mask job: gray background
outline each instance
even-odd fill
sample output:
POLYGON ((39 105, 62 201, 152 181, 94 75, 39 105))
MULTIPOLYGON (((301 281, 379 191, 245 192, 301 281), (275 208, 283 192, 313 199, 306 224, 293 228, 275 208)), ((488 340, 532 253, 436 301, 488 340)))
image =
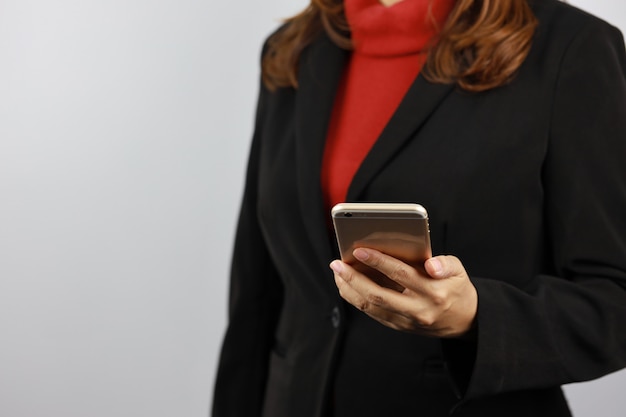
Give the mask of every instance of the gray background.
MULTIPOLYGON (((219 346, 225 324, 228 264, 249 142, 258 78, 258 57, 262 40, 280 20, 304 6, 304 0, 218 2, 203 0, 0 0, 0 415, 4 417, 206 416, 219 346)), ((626 400, 620 387, 626 385, 625 371, 597 381, 566 387, 577 417, 623 416, 626 400)), ((618 0, 571 0, 626 30, 626 5, 618 0)))

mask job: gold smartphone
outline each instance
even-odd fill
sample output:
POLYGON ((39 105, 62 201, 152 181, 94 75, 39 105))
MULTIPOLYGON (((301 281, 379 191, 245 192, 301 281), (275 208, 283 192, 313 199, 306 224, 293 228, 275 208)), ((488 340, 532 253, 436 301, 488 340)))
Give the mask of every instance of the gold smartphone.
POLYGON ((423 206, 413 203, 341 203, 334 206, 331 213, 336 237, 342 260, 368 276, 380 285, 400 291, 404 288, 377 271, 372 269, 357 261, 352 253, 357 247, 371 248, 377 250, 400 260, 414 267, 422 267, 425 260, 432 256, 427 211, 423 206))

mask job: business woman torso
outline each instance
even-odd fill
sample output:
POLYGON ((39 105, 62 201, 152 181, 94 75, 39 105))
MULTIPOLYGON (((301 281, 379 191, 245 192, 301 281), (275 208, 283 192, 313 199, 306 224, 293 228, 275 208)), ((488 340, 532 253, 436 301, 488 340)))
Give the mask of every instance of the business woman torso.
POLYGON ((384 327, 341 301, 328 264, 337 254, 320 185, 321 166, 329 118, 347 54, 322 34, 304 51, 299 66, 299 89, 282 88, 272 93, 262 86, 233 258, 229 322, 216 381, 213 416, 223 417, 248 416, 445 416, 570 416, 560 384, 597 378, 626 365, 626 165, 626 59, 622 37, 615 28, 568 5, 552 0, 531 1, 539 23, 531 52, 511 84, 481 93, 467 93, 453 85, 431 84, 420 74, 357 172, 349 188, 347 201, 419 202, 429 210, 433 252, 454 254, 461 259, 479 295, 476 340, 440 340, 398 332, 384 327))

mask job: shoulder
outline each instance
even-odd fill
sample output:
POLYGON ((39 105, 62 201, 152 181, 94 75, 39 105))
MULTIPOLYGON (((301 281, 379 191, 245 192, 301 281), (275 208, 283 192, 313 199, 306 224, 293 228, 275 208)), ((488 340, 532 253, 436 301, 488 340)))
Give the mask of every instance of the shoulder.
POLYGON ((560 0, 528 0, 534 11, 539 23, 537 35, 538 39, 550 40, 553 42, 563 42, 568 43, 572 41, 581 34, 587 32, 592 33, 599 37, 616 38, 623 39, 621 32, 615 27, 598 17, 565 2, 560 0))
POLYGON ((564 63, 592 64, 596 59, 600 62, 611 61, 611 65, 623 66, 626 59, 624 40, 621 32, 615 27, 603 20, 585 11, 559 0, 528 0, 538 20, 538 25, 529 61, 542 66, 547 69, 554 69, 563 68, 564 63))
POLYGON ((277 27, 267 35, 263 41, 262 45, 261 54, 261 60, 268 52, 271 44, 276 37, 280 36, 288 27, 290 23, 283 23, 277 27))

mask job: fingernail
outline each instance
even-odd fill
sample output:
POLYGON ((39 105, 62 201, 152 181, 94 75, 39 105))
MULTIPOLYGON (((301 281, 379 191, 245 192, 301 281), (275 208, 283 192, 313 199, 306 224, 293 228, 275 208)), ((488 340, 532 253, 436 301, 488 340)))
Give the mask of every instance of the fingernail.
POLYGON ((441 263, 439 259, 435 258, 431 258, 429 261, 430 264, 435 273, 438 275, 441 273, 443 268, 441 263))
POLYGON ((353 254, 355 257, 356 258, 361 261, 366 261, 369 257, 369 256, 368 252, 360 248, 358 248, 354 250, 353 254))
POLYGON ((330 263, 330 267, 334 272, 339 273, 343 270, 343 266, 342 262, 338 260, 334 260, 334 261, 330 263))

